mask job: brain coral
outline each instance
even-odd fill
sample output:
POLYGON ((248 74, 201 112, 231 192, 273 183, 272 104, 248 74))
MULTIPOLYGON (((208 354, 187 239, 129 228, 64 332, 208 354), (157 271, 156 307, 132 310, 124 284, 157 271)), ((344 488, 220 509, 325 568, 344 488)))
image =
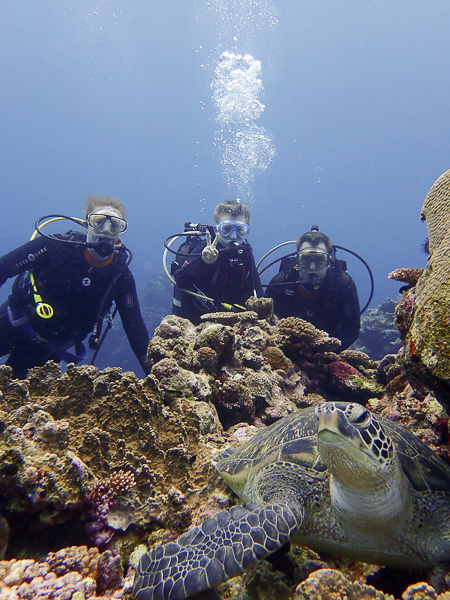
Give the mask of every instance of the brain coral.
POLYGON ((428 264, 415 289, 415 310, 406 347, 406 359, 413 366, 419 362, 431 376, 448 386, 450 385, 450 229, 450 169, 438 178, 427 194, 422 207, 422 218, 426 220, 429 236, 429 247, 430 255, 428 264))
POLYGON ((427 222, 427 226, 429 237, 429 251, 431 255, 441 244, 449 232, 450 212, 450 168, 439 177, 429 190, 422 205, 421 214, 421 218, 427 222))

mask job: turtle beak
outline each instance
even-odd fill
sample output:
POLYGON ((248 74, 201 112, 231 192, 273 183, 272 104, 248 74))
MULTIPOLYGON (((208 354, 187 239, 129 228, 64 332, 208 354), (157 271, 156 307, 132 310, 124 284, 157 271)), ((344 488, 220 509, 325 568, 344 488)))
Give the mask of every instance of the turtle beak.
POLYGON ((334 442, 339 438, 345 437, 346 439, 354 437, 352 428, 348 427, 348 422, 343 413, 338 409, 331 411, 324 411, 319 413, 318 434, 324 441, 327 437, 331 436, 334 442))
POLYGON ((328 445, 352 447, 353 445, 357 450, 361 450, 361 440, 356 430, 349 422, 344 412, 335 406, 334 409, 321 411, 318 416, 318 436, 317 434, 318 443, 328 445))

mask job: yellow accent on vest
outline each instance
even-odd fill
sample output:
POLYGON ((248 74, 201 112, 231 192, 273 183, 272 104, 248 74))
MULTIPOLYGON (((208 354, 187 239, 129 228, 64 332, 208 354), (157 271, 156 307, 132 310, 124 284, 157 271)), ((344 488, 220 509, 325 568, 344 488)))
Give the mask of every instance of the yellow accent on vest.
POLYGON ((35 281, 34 276, 32 271, 30 271, 30 281, 32 286, 33 294, 33 298, 36 305, 36 312, 38 316, 44 319, 48 319, 52 317, 54 313, 53 307, 48 304, 43 302, 41 297, 38 292, 35 281))

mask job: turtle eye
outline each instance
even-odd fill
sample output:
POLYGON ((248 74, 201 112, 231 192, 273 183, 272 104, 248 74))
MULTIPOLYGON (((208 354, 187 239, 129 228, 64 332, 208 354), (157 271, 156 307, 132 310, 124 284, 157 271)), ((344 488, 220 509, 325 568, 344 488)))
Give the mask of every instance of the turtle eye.
POLYGON ((370 423, 371 417, 369 411, 365 410, 362 413, 353 420, 353 423, 357 425, 366 426, 370 423))

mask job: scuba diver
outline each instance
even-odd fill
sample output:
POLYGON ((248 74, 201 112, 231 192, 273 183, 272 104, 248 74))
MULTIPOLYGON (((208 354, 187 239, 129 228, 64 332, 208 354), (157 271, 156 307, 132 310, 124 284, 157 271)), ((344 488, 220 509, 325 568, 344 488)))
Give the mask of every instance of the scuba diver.
POLYGON ((280 318, 292 316, 301 318, 313 324, 316 328, 326 331, 330 336, 338 338, 341 342, 341 351, 347 348, 358 338, 360 327, 360 307, 356 285, 346 269, 346 262, 337 259, 335 249, 329 237, 320 231, 317 226, 312 226, 311 230, 300 236, 297 241, 297 253, 283 258, 280 267, 279 273, 272 278, 266 290, 266 296, 273 298, 275 314, 280 318))
POLYGON ((207 313, 228 310, 245 310, 244 303, 250 296, 263 296, 261 284, 256 267, 251 246, 247 240, 250 230, 251 215, 249 208, 238 200, 227 200, 217 205, 214 212, 215 227, 187 223, 183 234, 169 236, 165 242, 166 250, 170 250, 168 239, 177 239, 181 235, 187 236, 186 242, 182 243, 176 252, 176 258, 171 265, 171 280, 174 284, 173 314, 188 319, 195 324, 199 324, 201 315, 207 313))
POLYGON ((114 301, 130 344, 145 373, 149 373, 151 366, 147 358, 149 335, 141 315, 134 278, 128 266, 131 259, 131 253, 122 243, 119 236, 127 230, 124 207, 120 199, 90 196, 86 200, 86 221, 62 215, 49 215, 36 221, 36 230, 31 240, 0 258, 0 287, 9 278, 16 276, 8 299, 0 308, 0 357, 9 354, 6 364, 12 367, 14 378, 25 378, 28 369, 45 364, 48 360, 78 363, 85 358, 86 352, 83 341, 91 331, 89 342, 91 349, 98 347, 103 320, 114 301), (70 231, 64 234, 45 234, 41 229, 43 219, 49 219, 44 225, 52 221, 68 219, 86 228, 86 233, 70 231), (69 350, 73 345, 75 352, 69 350))

